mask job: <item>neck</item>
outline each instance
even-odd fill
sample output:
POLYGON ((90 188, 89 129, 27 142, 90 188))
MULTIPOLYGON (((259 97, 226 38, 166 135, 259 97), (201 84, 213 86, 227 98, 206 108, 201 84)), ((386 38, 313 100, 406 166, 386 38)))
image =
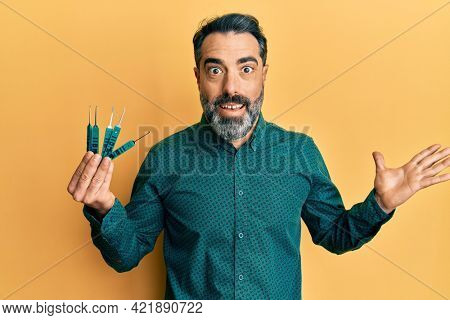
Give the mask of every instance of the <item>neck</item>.
POLYGON ((255 122, 252 127, 247 134, 243 137, 239 139, 231 141, 231 142, 236 149, 238 149, 249 139, 253 132, 259 119, 259 114, 255 122))

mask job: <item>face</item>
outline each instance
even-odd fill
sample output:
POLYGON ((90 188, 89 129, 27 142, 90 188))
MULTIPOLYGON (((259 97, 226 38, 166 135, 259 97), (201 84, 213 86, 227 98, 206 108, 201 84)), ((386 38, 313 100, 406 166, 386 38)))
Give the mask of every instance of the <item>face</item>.
POLYGON ((263 66, 262 60, 259 54, 259 45, 255 37, 249 33, 236 33, 232 32, 224 33, 216 32, 210 34, 205 38, 201 48, 201 59, 199 63, 199 68, 195 67, 194 70, 200 94, 200 100, 206 117, 214 130, 227 141, 232 141, 244 137, 250 130, 259 116, 264 96, 264 86, 268 65, 263 66))

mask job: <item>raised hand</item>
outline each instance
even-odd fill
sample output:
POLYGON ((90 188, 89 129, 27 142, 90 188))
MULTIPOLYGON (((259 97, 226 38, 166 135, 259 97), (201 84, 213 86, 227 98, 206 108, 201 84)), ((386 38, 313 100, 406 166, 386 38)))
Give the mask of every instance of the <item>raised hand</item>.
POLYGON ((434 144, 418 153, 406 164, 398 168, 387 168, 384 162, 384 158, 381 153, 376 151, 372 153, 376 167, 376 175, 374 183, 376 200, 382 209, 388 213, 403 203, 418 191, 429 186, 446 181, 450 179, 450 173, 438 175, 441 171, 450 166, 450 157, 446 158, 450 153, 450 148, 448 147, 437 152, 441 146, 440 144, 434 144))

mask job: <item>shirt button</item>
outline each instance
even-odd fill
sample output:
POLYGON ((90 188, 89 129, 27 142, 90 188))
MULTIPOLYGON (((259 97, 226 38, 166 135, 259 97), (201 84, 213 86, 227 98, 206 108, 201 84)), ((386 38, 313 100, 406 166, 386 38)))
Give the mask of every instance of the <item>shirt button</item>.
POLYGON ((239 233, 238 237, 239 235, 239 238, 243 238, 243 233, 239 233))
POLYGON ((243 191, 241 190, 240 189, 238 193, 241 197, 243 195, 243 191))
POLYGON ((241 275, 243 274, 239 275, 239 280, 243 280, 243 275, 241 275))

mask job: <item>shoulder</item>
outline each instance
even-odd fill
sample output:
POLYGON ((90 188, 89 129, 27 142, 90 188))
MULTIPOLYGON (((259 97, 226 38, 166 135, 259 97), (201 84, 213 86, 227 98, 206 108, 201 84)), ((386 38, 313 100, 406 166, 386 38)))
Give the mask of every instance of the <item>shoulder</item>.
POLYGON ((178 152, 191 143, 195 140, 195 133, 198 128, 199 124, 197 123, 187 127, 168 136, 164 138, 157 142, 150 148, 149 153, 154 153, 155 156, 163 154, 169 152, 178 152))
POLYGON ((286 154, 290 159, 294 159, 295 163, 299 164, 299 168, 305 168, 309 171, 316 171, 318 167, 322 168, 324 165, 324 160, 318 147, 312 136, 304 132, 298 131, 294 128, 289 130, 271 122, 267 122, 266 131, 268 145, 273 150, 286 154))
POLYGON ((155 172, 161 172, 161 170, 166 170, 174 165, 175 162, 182 157, 182 153, 189 149, 189 145, 195 145, 195 130, 197 130, 198 124, 196 123, 178 131, 154 143, 147 152, 142 164, 142 170, 151 170, 155 172))
POLYGON ((315 144, 311 136, 303 132, 298 131, 294 128, 290 129, 286 129, 272 122, 266 121, 266 128, 265 132, 266 138, 271 146, 275 146, 279 144, 283 144, 288 143, 293 145, 297 149, 311 148, 311 146, 315 144))

